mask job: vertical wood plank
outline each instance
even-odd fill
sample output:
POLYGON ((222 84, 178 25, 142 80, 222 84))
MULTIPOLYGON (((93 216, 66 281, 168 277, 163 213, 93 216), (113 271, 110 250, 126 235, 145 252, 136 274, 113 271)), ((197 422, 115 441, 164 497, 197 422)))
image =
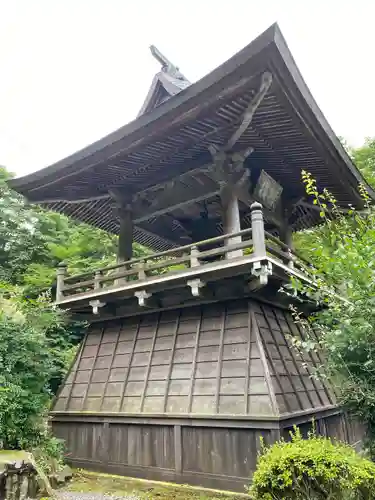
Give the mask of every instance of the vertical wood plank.
POLYGON ((108 421, 104 421, 103 424, 102 435, 103 447, 103 451, 102 455, 101 460, 104 463, 108 463, 110 458, 110 425, 108 421))
MULTIPOLYGON (((267 356, 265 350, 265 346, 261 338, 255 314, 253 310, 251 310, 252 325, 254 333, 255 338, 258 346, 260 358, 262 363, 264 372, 272 407, 275 414, 277 415, 279 414, 279 410, 275 393, 269 369, 267 358, 271 361, 270 355, 267 349, 267 356)), ((281 389, 281 381, 279 376, 274 369, 275 376, 277 380, 281 389)))
MULTIPOLYGON (((292 334, 299 337, 303 342, 305 339, 304 332, 299 326, 299 325, 290 320, 289 316, 285 313, 285 319, 292 334)), ((306 363, 306 370, 311 380, 318 398, 320 402, 321 406, 324 406, 324 402, 322 398, 318 387, 316 381, 309 368, 308 363, 306 363)), ((307 355, 311 363, 312 367, 316 368, 317 366, 312 355, 310 353, 306 354, 305 352, 304 357, 307 355)), ((326 390, 325 384, 323 384, 324 390, 326 390)), ((321 362, 320 355, 319 357, 321 362)), ((328 399, 331 400, 331 398, 328 399)))
POLYGON ((87 384, 85 393, 83 401, 82 410, 83 408, 84 410, 87 399, 89 390, 92 380, 94 369, 94 368, 102 342, 105 330, 105 326, 103 325, 101 332, 100 340, 98 344, 98 349, 93 363, 90 370, 89 377, 87 384))
POLYGON ((181 314, 181 309, 179 309, 178 312, 176 320, 176 325, 174 333, 172 346, 171 351, 171 355, 169 363, 167 376, 166 383, 163 406, 163 411, 166 412, 166 408, 167 404, 169 388, 174 358, 176 343, 177 339, 177 335, 179 327, 181 314))
POLYGON ((124 322, 123 318, 122 320, 118 320, 119 322, 119 327, 117 336, 116 340, 112 354, 108 370, 108 375, 104 385, 104 388, 101 397, 100 406, 100 408, 99 412, 102 408, 106 392, 110 377, 111 371, 115 357, 121 333, 124 322))
POLYGON ((144 384, 141 399, 140 411, 142 412, 143 411, 144 403, 146 395, 147 388, 150 371, 151 370, 152 358, 153 357, 155 344, 160 322, 161 312, 160 313, 159 311, 158 316, 156 323, 151 345, 150 350, 148 363, 146 371, 144 384))
MULTIPOLYGON (((304 379, 303 373, 301 373, 298 363, 294 355, 294 350, 293 346, 289 346, 289 345, 286 338, 285 340, 286 344, 291 356, 294 366, 296 370, 299 375, 300 380, 303 386, 305 393, 306 393, 310 403, 311 407, 314 407, 314 405, 310 392, 307 387, 305 381, 305 377, 304 379)), ((274 318, 278 325, 281 333, 284 336, 278 316, 275 312, 276 311, 272 310, 274 318)), ((303 406, 302 404, 302 408, 303 410, 303 406)))
POLYGON ((119 410, 121 413, 122 409, 123 403, 125 396, 127 385, 128 380, 135 349, 135 347, 140 329, 141 317, 138 317, 138 322, 136 331, 134 335, 133 343, 132 344, 132 348, 129 359, 128 369, 125 376, 124 385, 120 401, 120 406, 119 410))
POLYGON ((182 459, 182 430, 181 425, 175 425, 174 428, 174 439, 175 461, 175 471, 178 475, 182 473, 183 466, 182 459))
POLYGON ((194 387, 196 369, 198 352, 199 348, 199 341, 202 321, 203 313, 202 306, 200 309, 200 316, 198 320, 197 325, 195 341, 192 366, 190 384, 189 392, 188 409, 188 413, 191 412, 194 387))
POLYGON ((217 365, 216 374, 216 386, 215 403, 216 413, 220 412, 219 411, 220 394, 221 376, 222 367, 223 349, 224 339, 225 325, 227 310, 226 304, 224 302, 222 305, 223 309, 221 321, 219 348, 217 365))
MULTIPOLYGON (((276 340, 269 319, 263 306, 261 304, 261 308, 269 330, 271 336, 278 353, 280 359, 283 365, 289 381, 298 401, 301 410, 303 410, 303 404, 299 394, 284 357, 281 352, 279 344, 276 340)), ((287 403, 287 399, 283 390, 282 385, 280 388, 284 397, 285 404, 287 403)))
POLYGON ((247 313, 248 317, 248 347, 246 359, 246 364, 245 387, 245 415, 247 415, 249 411, 249 392, 250 374, 251 352, 252 325, 251 306, 250 302, 248 302, 248 309, 247 313))

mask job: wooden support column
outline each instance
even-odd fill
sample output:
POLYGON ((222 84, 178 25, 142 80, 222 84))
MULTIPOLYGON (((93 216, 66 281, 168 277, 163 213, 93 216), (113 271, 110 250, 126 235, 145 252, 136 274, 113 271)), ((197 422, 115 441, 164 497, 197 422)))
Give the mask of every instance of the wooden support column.
MULTIPOLYGON (((239 204, 238 199, 233 189, 229 185, 223 189, 221 195, 223 214, 223 226, 224 234, 228 234, 238 232, 241 230, 239 204)), ((239 235, 226 239, 225 245, 228 246, 232 244, 236 244, 242 242, 242 237, 239 235)), ((243 256, 243 250, 236 250, 231 252, 226 252, 226 258, 229 259, 241 257, 243 256)))
POLYGON ((294 249, 292 236, 293 236, 292 227, 289 225, 287 220, 284 220, 284 223, 282 227, 280 227, 279 231, 279 235, 280 239, 288 248, 288 253, 289 257, 286 259, 285 264, 289 266, 287 267, 293 268, 294 266, 293 249, 294 249))
POLYGON ((291 226, 286 223, 288 222, 285 222, 284 226, 280 228, 279 232, 280 240, 287 245, 290 250, 293 250, 292 231, 292 230, 291 226))
POLYGON ((130 205, 127 205, 119 207, 118 211, 120 223, 118 249, 117 262, 120 263, 125 262, 131 259, 132 257, 133 231, 133 220, 131 207, 130 205))

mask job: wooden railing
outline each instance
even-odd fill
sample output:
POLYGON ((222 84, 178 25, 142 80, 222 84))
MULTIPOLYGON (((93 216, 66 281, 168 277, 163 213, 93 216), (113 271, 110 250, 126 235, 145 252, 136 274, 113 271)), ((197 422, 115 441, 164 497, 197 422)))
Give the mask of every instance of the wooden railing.
POLYGON ((94 271, 74 276, 67 276, 65 264, 61 264, 58 269, 57 276, 56 302, 58 303, 77 296, 89 294, 91 298, 96 291, 117 289, 135 283, 149 282, 151 278, 165 275, 178 277, 190 270, 201 269, 215 262, 222 261, 224 267, 226 262, 240 262, 250 257, 260 262, 268 257, 272 257, 283 266, 303 272, 305 264, 301 263, 302 259, 298 257, 282 242, 277 238, 264 230, 262 208, 260 204, 254 203, 252 207, 252 224, 250 228, 167 250, 98 269, 94 271))

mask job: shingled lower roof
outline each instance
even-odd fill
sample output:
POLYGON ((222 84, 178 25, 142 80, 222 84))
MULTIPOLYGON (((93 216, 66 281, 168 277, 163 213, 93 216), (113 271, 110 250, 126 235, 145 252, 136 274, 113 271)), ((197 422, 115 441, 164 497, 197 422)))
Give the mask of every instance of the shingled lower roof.
MULTIPOLYGON (((364 181, 316 104, 299 71, 277 25, 273 25, 244 49, 207 76, 164 101, 156 99, 157 105, 124 127, 65 159, 39 171, 11 182, 12 187, 33 202, 114 233, 118 232, 119 224, 112 210, 110 192, 115 188, 131 199, 153 186, 183 176, 180 184, 188 195, 195 197, 197 189, 203 189, 195 174, 189 178, 189 172, 198 170, 212 161, 207 146, 225 144, 239 125, 243 114, 258 88, 261 76, 267 70, 273 75, 272 85, 256 112, 251 124, 236 145, 237 151, 252 146, 254 151, 244 164, 255 177, 263 169, 283 186, 283 195, 295 203, 290 225, 296 230, 312 226, 319 221, 319 212, 298 201, 306 196, 301 180, 301 169, 308 170, 316 179, 319 186, 328 188, 342 206, 363 206, 358 191, 358 184, 364 181)), ((198 203, 184 209, 154 217, 135 213, 135 240, 160 250, 179 244, 186 237, 179 223, 182 217, 199 217, 200 207, 198 203)), ((248 214, 246 207, 241 207, 243 224, 246 228, 248 214)), ((212 180, 206 174, 204 182, 208 187, 212 180)), ((154 98, 159 77, 151 94, 154 98)), ((373 190, 368 188, 371 197, 375 198, 373 190)))

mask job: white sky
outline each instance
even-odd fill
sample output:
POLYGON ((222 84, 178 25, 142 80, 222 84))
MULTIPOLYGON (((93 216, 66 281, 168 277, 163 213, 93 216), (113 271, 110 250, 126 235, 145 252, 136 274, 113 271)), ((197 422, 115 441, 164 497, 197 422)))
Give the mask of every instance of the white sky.
POLYGON ((155 44, 192 82, 197 80, 233 55, 274 22, 278 22, 299 67, 318 104, 337 134, 344 137, 353 145, 360 145, 366 136, 375 136, 374 56, 375 40, 374 36, 375 0, 187 0, 0 0, 0 163, 19 175, 28 173, 55 162, 118 128, 133 119, 139 110, 152 79, 159 66, 148 51, 149 44, 155 44))

